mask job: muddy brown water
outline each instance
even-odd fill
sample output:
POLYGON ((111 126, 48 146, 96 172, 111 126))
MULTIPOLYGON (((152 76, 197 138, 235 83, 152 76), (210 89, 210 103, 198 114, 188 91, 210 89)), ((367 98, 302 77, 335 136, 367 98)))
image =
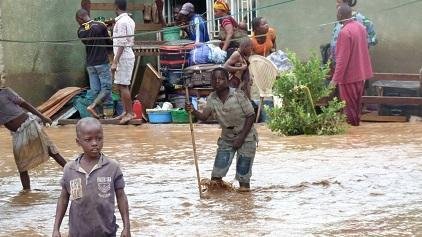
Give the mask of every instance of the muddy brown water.
MULTIPOLYGON (((132 236, 422 236, 422 124, 365 124, 358 128, 351 128, 346 135, 326 137, 307 136, 291 137, 278 137, 263 126, 258 126, 260 141, 253 172, 251 193, 228 192, 209 194, 203 200, 198 197, 189 128, 185 125, 105 126, 105 143, 103 152, 120 162, 126 179, 126 190, 130 207, 132 236)), ((10 134, 4 128, 0 128, 0 220, 0 236, 51 236, 56 202, 60 192, 59 181, 63 171, 52 160, 30 172, 33 191, 21 193, 21 186, 12 155, 10 134)), ((211 172, 219 129, 217 125, 200 125, 195 128, 197 139, 201 177, 208 178, 211 172)), ((45 129, 66 158, 70 158, 80 151, 74 141, 74 126, 45 129)), ((234 164, 225 180, 234 183, 234 164)), ((62 233, 66 233, 68 220, 66 216, 62 225, 62 233)), ((116 209, 116 216, 121 227, 120 215, 116 209)))

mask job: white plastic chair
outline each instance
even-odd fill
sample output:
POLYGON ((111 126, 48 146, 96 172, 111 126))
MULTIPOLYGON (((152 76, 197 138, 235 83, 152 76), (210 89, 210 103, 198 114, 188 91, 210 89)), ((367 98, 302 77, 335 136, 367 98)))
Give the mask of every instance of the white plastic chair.
POLYGON ((278 74, 278 71, 275 65, 271 61, 264 57, 259 55, 253 55, 249 57, 250 66, 249 64, 249 71, 254 84, 258 87, 259 92, 260 96, 260 101, 258 109, 257 117, 256 118, 256 122, 258 122, 263 103, 264 97, 273 97, 273 93, 272 89, 278 74))

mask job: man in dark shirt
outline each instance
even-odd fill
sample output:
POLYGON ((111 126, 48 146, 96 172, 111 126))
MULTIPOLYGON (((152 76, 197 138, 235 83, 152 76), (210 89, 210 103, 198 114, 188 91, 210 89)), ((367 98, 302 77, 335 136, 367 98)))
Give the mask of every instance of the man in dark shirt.
POLYGON ((113 46, 112 40, 105 37, 110 37, 106 25, 101 22, 97 22, 90 19, 89 14, 85 9, 79 9, 76 14, 76 20, 80 26, 78 30, 78 36, 86 46, 86 56, 87 70, 89 75, 90 89, 87 96, 91 104, 86 109, 91 113, 93 117, 99 118, 97 109, 102 109, 98 107, 102 105, 103 112, 106 117, 113 117, 113 103, 111 95, 112 85, 112 77, 108 57, 108 53, 113 49, 107 45, 113 46), (99 38, 97 39, 85 39, 87 38, 99 38))

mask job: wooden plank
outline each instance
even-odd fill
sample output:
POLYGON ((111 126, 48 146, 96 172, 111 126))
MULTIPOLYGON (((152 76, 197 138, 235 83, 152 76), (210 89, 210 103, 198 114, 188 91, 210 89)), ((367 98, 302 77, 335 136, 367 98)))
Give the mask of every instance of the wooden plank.
MULTIPOLYGON (((91 10, 106 10, 104 11, 111 10, 109 11, 115 10, 115 6, 114 3, 91 3, 91 10)), ((134 11, 138 10, 139 11, 143 11, 145 7, 144 4, 139 4, 129 3, 127 6, 127 10, 130 11, 134 11)))
POLYGON ((144 114, 146 114, 145 110, 147 109, 151 109, 154 107, 157 97, 159 94, 162 83, 162 79, 160 73, 157 71, 155 69, 151 64, 147 64, 140 87, 138 94, 138 98, 141 102, 143 106, 144 112, 144 114))
POLYGON ((38 110, 42 113, 43 113, 48 110, 55 106, 58 103, 66 97, 70 95, 75 93, 79 93, 82 89, 83 88, 75 87, 67 87, 59 90, 54 94, 45 102, 41 105, 37 107, 38 110))
POLYGON ((69 95, 64 98, 58 103, 56 104, 52 107, 44 112, 43 111, 43 115, 50 118, 52 117, 61 109, 74 97, 78 94, 79 94, 79 92, 75 92, 75 93, 69 95))
POLYGON ((363 96, 362 101, 362 103, 367 104, 379 104, 398 105, 422 105, 422 97, 405 97, 385 96, 363 96))
POLYGON ((374 73, 374 77, 369 80, 375 81, 380 80, 386 80, 405 81, 417 81, 421 80, 421 79, 419 74, 413 74, 395 73, 374 73))
POLYGON ((376 113, 366 113, 368 114, 363 114, 361 117, 361 121, 370 122, 406 122, 408 121, 406 116, 380 116, 376 113))
MULTIPOLYGON (((78 119, 63 119, 58 121, 58 125, 73 125, 77 123, 78 121, 78 119)), ((101 124, 108 125, 119 125, 120 120, 102 119, 100 119, 101 124)), ((128 122, 129 125, 140 125, 142 124, 142 120, 140 119, 134 119, 128 122)))
POLYGON ((135 30, 138 31, 157 31, 162 29, 162 25, 160 24, 136 24, 135 26, 135 30))

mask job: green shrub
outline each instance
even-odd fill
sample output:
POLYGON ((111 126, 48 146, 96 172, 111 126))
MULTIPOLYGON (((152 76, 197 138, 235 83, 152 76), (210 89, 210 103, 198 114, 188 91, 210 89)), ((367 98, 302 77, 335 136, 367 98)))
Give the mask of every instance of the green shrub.
POLYGON ((304 134, 309 135, 313 134, 322 135, 333 135, 345 132, 346 125, 344 115, 339 111, 344 107, 344 103, 335 98, 322 108, 318 114, 315 110, 315 101, 319 101, 322 98, 328 96, 332 93, 333 88, 327 85, 326 78, 329 72, 329 65, 323 65, 318 57, 314 53, 305 64, 301 62, 294 53, 288 53, 288 56, 293 66, 293 71, 282 73, 278 78, 273 88, 274 94, 281 97, 283 101, 283 106, 279 108, 266 108, 269 119, 268 125, 271 130, 286 135, 299 135, 304 134))

